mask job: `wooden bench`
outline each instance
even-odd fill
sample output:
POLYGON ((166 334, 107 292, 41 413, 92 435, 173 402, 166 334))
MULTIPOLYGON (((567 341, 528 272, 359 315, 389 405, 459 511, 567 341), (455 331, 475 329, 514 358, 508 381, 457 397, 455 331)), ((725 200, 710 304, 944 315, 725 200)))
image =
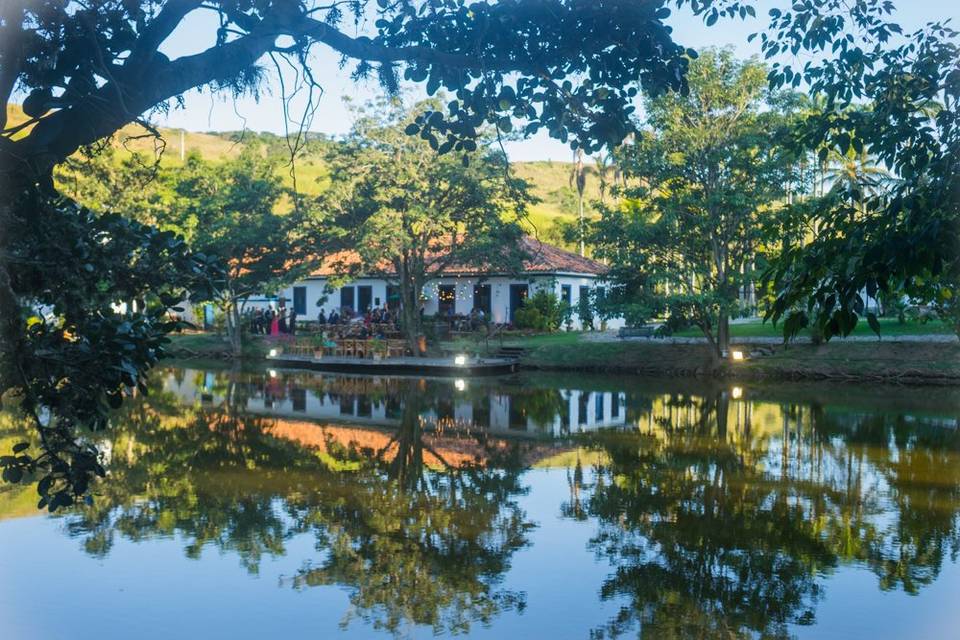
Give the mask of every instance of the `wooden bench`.
POLYGON ((647 324, 635 327, 623 327, 618 330, 618 338, 639 337, 656 337, 658 330, 664 325, 647 324))

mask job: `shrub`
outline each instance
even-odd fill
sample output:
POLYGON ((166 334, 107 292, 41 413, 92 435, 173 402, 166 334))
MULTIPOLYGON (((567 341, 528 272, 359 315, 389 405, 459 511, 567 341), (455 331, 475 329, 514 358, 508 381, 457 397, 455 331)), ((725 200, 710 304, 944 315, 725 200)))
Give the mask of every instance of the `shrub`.
POLYGON ((579 298, 577 310, 581 323, 582 329, 593 329, 594 317, 594 307, 590 298, 590 296, 582 296, 579 298))
POLYGON ((517 310, 515 317, 515 323, 518 328, 552 332, 558 330, 569 315, 569 305, 563 303, 554 295, 546 291, 539 291, 528 299, 521 309, 517 310))

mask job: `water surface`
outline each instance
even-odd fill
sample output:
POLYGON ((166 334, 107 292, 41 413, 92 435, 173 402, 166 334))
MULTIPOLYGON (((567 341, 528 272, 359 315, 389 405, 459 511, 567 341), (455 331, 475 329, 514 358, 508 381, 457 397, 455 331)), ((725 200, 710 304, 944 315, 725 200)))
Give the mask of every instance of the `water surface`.
MULTIPOLYGON (((101 447, 110 471, 91 504, 53 515, 37 512, 33 486, 0 487, 0 638, 207 638, 433 636, 565 638, 932 638, 957 637, 960 619, 960 395, 956 390, 828 386, 737 386, 610 377, 522 375, 491 379, 422 379, 170 368, 156 372, 149 395, 119 410, 109 431, 90 435, 101 447)), ((5 452, 22 437, 16 416, 0 413, 0 448, 5 452)))

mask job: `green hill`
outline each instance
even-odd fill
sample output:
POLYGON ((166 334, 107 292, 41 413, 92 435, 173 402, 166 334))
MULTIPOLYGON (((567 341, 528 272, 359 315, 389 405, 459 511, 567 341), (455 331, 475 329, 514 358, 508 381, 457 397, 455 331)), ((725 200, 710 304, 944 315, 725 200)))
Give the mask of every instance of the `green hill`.
MULTIPOLYGON (((542 161, 511 163, 511 169, 516 176, 529 182, 532 186, 533 194, 542 201, 530 207, 530 221, 540 238, 555 244, 565 244, 559 234, 558 223, 576 223, 578 216, 578 196, 576 188, 571 180, 573 162, 542 161)), ((596 170, 591 166, 587 166, 584 195, 585 214, 588 218, 595 214, 591 204, 600 199, 599 180, 596 170)))
MULTIPOLYGON (((118 160, 136 151, 149 157, 161 152, 161 163, 167 167, 181 164, 181 153, 195 152, 207 159, 219 159, 238 153, 242 146, 255 140, 264 146, 268 153, 286 156, 288 152, 284 137, 272 133, 240 132, 192 132, 159 127, 163 143, 143 136, 148 132, 138 125, 127 125, 114 136, 113 143, 118 160)), ((577 220, 577 192, 571 181, 572 162, 537 161, 512 163, 511 172, 531 183, 533 194, 541 201, 531 207, 529 219, 531 230, 542 239, 562 245, 558 223, 564 222, 573 223, 577 220)), ((314 134, 308 137, 306 147, 294 167, 298 191, 309 193, 317 193, 324 189, 327 175, 317 147, 330 142, 326 136, 314 134)), ((591 204, 599 199, 599 178, 593 166, 588 166, 585 193, 585 207, 588 217, 593 215, 591 204)), ((8 127, 25 121, 26 117, 18 105, 10 104, 8 108, 8 127)), ((287 165, 280 169, 288 185, 292 185, 293 177, 287 165)))

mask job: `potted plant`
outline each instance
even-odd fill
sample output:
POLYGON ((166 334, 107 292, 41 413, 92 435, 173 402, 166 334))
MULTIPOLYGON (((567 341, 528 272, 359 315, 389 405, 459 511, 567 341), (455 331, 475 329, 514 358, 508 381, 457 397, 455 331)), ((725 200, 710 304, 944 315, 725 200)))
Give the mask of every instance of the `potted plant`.
POLYGON ((383 340, 378 338, 374 338, 369 342, 370 350, 375 361, 380 361, 383 357, 387 350, 387 343, 383 340))
POLYGON ((318 333, 312 337, 313 354, 315 359, 321 359, 324 354, 324 344, 325 340, 322 333, 318 333))

